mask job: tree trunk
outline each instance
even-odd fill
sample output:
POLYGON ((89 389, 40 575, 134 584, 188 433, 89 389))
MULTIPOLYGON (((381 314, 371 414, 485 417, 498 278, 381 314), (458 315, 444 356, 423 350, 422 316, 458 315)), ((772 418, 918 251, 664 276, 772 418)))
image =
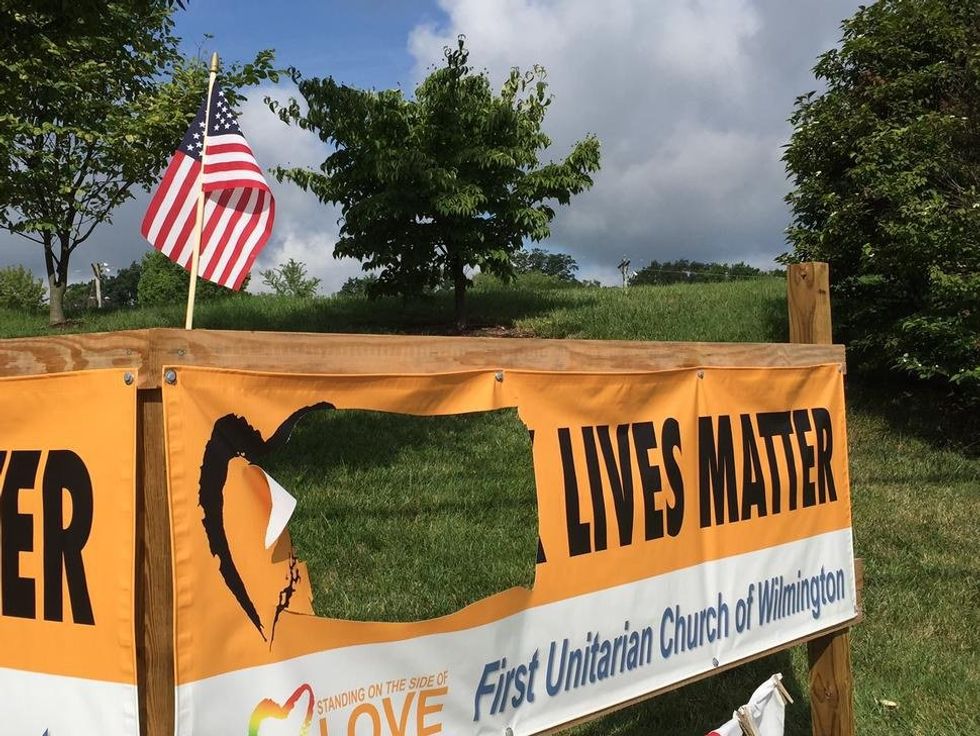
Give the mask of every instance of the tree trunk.
POLYGON ((462 262, 454 259, 452 264, 454 287, 455 321, 457 329, 461 331, 466 329, 467 321, 465 299, 466 294, 467 282, 462 262))
POLYGON ((53 252, 53 236, 49 233, 45 233, 43 237, 44 256, 49 285, 49 325, 54 326, 66 323, 63 306, 63 300, 67 285, 68 264, 70 255, 67 235, 60 236, 60 257, 56 262, 53 252))
POLYGON ((66 289, 66 283, 57 284, 57 277, 53 275, 49 277, 49 324, 52 326, 60 325, 66 322, 63 307, 63 299, 66 289))

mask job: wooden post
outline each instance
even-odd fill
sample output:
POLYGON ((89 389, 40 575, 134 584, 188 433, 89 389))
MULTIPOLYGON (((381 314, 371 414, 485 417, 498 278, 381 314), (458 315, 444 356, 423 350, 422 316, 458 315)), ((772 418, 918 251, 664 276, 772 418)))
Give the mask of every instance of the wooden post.
POLYGON ((94 278, 97 308, 102 309, 101 281, 102 269, 100 264, 93 263, 91 264, 95 279, 94 278))
POLYGON ((832 326, 829 293, 829 271, 828 264, 823 262, 809 262, 790 265, 787 272, 787 298, 789 314, 789 339, 790 343, 832 344, 832 326))
POLYGON ((853 704, 853 679, 850 650, 850 631, 846 630, 810 641, 807 646, 810 671, 810 693, 812 732, 814 736, 854 736, 855 730, 853 704))
POLYGON ((172 736, 174 732, 174 670, 171 550, 167 488, 162 396, 161 388, 138 389, 137 396, 137 476, 136 517, 136 593, 135 607, 139 717, 141 736, 172 736))
MULTIPOLYGON (((853 736, 855 732, 853 705, 853 678, 851 666, 849 629, 808 641, 808 650, 812 736, 853 736)), ((787 291, 789 315, 790 339, 791 343, 832 344, 832 327, 829 288, 829 269, 827 263, 809 262, 790 265, 787 275, 787 291)))

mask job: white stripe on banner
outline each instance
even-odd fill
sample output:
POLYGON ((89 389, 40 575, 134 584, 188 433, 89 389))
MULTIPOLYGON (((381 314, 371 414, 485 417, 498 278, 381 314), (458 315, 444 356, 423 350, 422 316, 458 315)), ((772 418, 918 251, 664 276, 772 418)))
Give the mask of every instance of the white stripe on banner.
POLYGON ((0 716, 0 733, 13 736, 41 736, 47 732, 50 736, 132 736, 139 732, 137 716, 138 708, 136 686, 71 677, 0 668, 0 692, 2 696, 2 712, 0 716))
MULTIPOLYGON (((389 643, 346 647, 213 677, 177 687, 177 736, 271 736, 304 732, 334 736, 392 733, 372 726, 385 723, 386 714, 407 714, 408 732, 443 733, 450 735, 501 736, 509 726, 517 736, 535 733, 617 704, 846 621, 857 615, 850 528, 742 555, 734 556, 535 608, 481 627, 389 643), (267 715, 271 703, 281 705, 293 696, 294 710, 285 721, 267 715), (804 606, 799 582, 805 578, 817 595, 804 606), (791 592, 774 604, 773 580, 791 592), (311 723, 303 724, 306 708, 315 706, 311 723)), ((288 627, 292 613, 286 613, 279 626, 288 627)))

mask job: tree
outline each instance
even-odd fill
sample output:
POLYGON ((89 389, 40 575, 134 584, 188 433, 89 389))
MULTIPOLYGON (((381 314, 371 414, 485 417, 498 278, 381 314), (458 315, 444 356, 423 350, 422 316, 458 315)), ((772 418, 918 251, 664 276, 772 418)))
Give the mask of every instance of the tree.
POLYGON ((301 298, 311 298, 316 295, 321 279, 306 276, 306 265, 291 258, 287 262, 274 269, 269 269, 262 272, 263 283, 273 289, 277 295, 301 298))
POLYGON ((630 285, 658 285, 678 283, 695 283, 716 282, 746 278, 757 278, 765 275, 762 270, 741 262, 734 264, 692 261, 687 259, 661 262, 655 260, 639 270, 630 281, 630 285))
POLYGON ((794 217, 787 234, 793 250, 782 261, 825 260, 831 263, 836 327, 860 363, 912 372, 921 377, 951 382, 976 397, 980 396, 980 120, 980 23, 976 0, 883 0, 863 8, 843 23, 841 46, 822 55, 814 68, 815 76, 826 83, 826 92, 798 97, 791 121, 795 128, 783 159, 796 187, 787 197, 794 217))
POLYGON ((359 277, 349 277, 342 285, 338 292, 340 295, 348 297, 363 297, 372 295, 372 290, 377 284, 377 277, 373 274, 366 274, 365 276, 359 277))
MULTIPOLYGON (((137 302, 141 307, 150 306, 163 306, 186 303, 189 289, 189 279, 188 272, 159 251, 151 250, 146 253, 140 263, 140 273, 137 288, 137 302)), ((196 288, 196 300, 200 303, 213 301, 234 296, 236 291, 199 277, 196 288)), ((243 293, 248 284, 249 278, 247 275, 241 287, 243 293)))
POLYGON ((112 308, 125 307, 131 307, 137 305, 138 285, 141 273, 141 261, 134 261, 130 266, 120 269, 116 274, 104 279, 102 288, 103 298, 107 305, 112 308))
POLYGON ((522 248, 514 253, 512 257, 512 264, 515 274, 524 274, 534 272, 539 272, 565 282, 575 282, 575 273, 579 268, 575 260, 571 255, 564 253, 552 253, 539 248, 534 248, 529 251, 522 248))
POLYGON ((294 69, 293 77, 306 104, 305 111, 295 99, 284 105, 266 100, 282 120, 313 131, 336 148, 318 169, 280 168, 275 174, 314 193, 322 201, 341 205, 341 232, 333 254, 361 259, 365 270, 379 270, 376 293, 419 294, 448 280, 454 286, 456 326, 465 327, 465 292, 470 283, 466 270, 479 266, 482 271, 510 275, 512 256, 527 239, 538 241, 548 236, 556 204, 567 204, 571 196, 590 187, 599 165, 599 142, 591 135, 574 145, 566 159, 541 165, 538 154, 551 144, 541 125, 550 103, 544 71, 540 66, 524 74, 513 69, 498 95, 493 93, 487 73, 476 73, 470 66, 462 36, 456 48, 445 49, 445 65, 433 71, 416 89, 414 99, 406 99, 399 90, 367 91, 340 85, 332 79, 302 79, 294 69))
MULTIPOLYGON (((63 297, 67 285, 70 257, 132 192, 133 187, 152 185, 186 129, 204 93, 207 72, 203 62, 181 57, 168 3, 157 0, 67 3, 45 2, 25 5, 11 0, 0 0, 0 41, 4 50, 0 63, 0 98, 5 112, 0 117, 0 226, 42 246, 49 286, 49 317, 52 324, 64 322, 63 297)), ((231 68, 224 77, 234 99, 234 88, 271 75, 271 52, 262 52, 253 64, 231 68)))

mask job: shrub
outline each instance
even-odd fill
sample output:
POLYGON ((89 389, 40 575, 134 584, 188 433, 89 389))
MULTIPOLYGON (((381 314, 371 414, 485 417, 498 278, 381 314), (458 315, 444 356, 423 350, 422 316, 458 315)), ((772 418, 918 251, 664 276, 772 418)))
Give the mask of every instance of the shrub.
POLYGON ((261 272, 263 283, 272 288, 277 295, 301 298, 310 298, 316 295, 321 279, 306 276, 306 265, 291 258, 285 263, 280 265, 276 268, 261 272))
POLYGON ((29 312, 39 311, 43 308, 45 296, 45 288, 42 280, 34 277, 31 271, 20 265, 0 268, 0 307, 29 312))

